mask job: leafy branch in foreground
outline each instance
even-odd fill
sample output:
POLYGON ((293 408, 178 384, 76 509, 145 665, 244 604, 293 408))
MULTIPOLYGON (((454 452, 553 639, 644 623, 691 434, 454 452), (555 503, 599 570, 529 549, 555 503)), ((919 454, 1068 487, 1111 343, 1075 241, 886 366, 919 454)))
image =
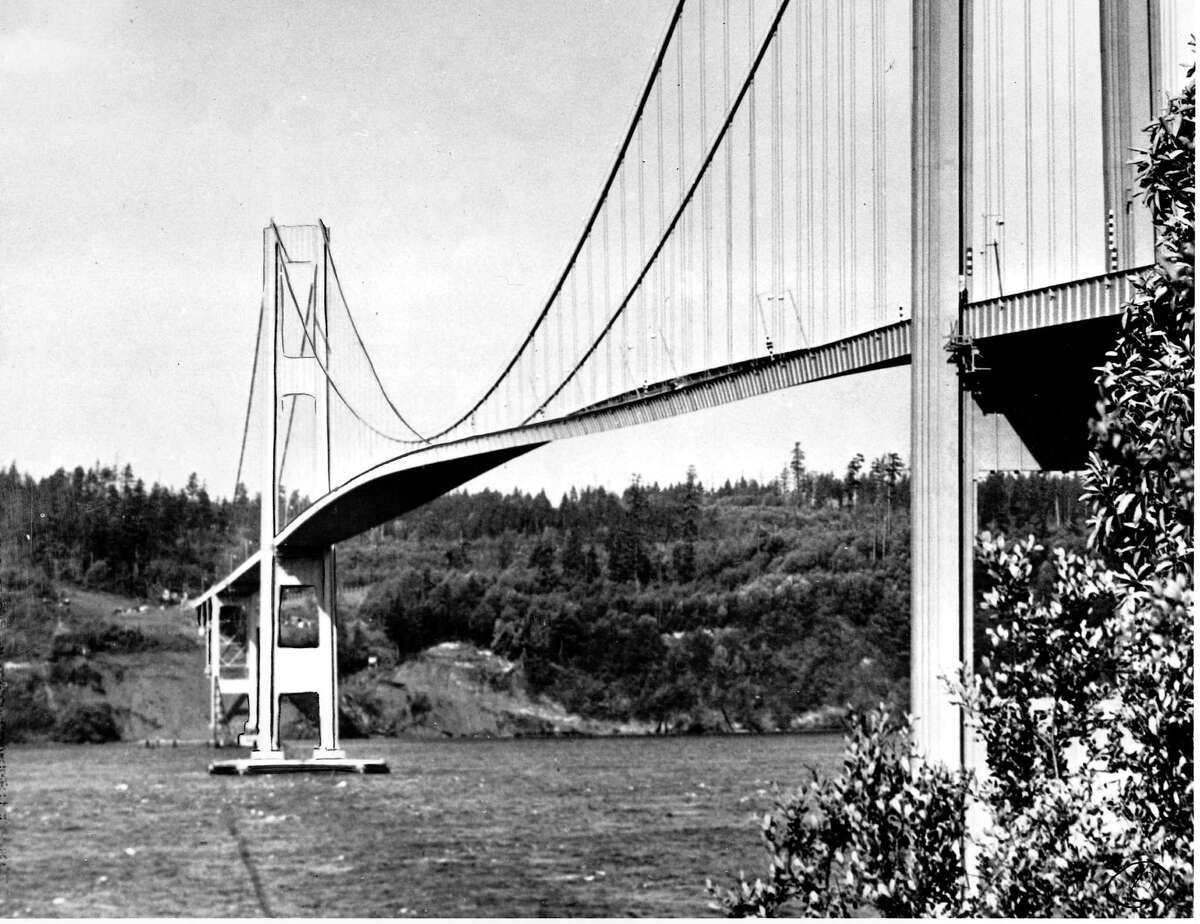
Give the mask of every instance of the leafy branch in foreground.
POLYGON ((1102 401, 1084 487, 1092 512, 1091 550, 1087 556, 983 534, 977 549, 987 588, 979 616, 990 625, 978 676, 968 671, 959 691, 987 751, 989 777, 978 783, 967 774, 928 769, 914 752, 904 726, 881 715, 854 720, 841 775, 804 785, 765 819, 764 832, 772 861, 767 879, 738 883, 722 896, 727 915, 842 915, 868 910, 888 915, 1078 916, 1191 916, 1193 883, 1194 537, 1194 66, 1187 87, 1150 129, 1150 146, 1140 163, 1139 180, 1159 234, 1159 265, 1139 279, 1098 382, 1102 401), (959 850, 973 849, 979 875, 968 880, 959 850), (979 822, 966 823, 968 803, 979 822))
POLYGON ((788 915, 843 916, 867 905, 890 917, 942 914, 954 911, 964 870, 962 853, 965 807, 971 780, 935 765, 909 760, 912 746, 910 724, 882 707, 851 716, 841 773, 824 779, 816 775, 782 804, 776 814, 764 817, 763 835, 773 856, 767 880, 741 881, 725 896, 725 910, 732 916, 773 915, 791 900, 788 915))

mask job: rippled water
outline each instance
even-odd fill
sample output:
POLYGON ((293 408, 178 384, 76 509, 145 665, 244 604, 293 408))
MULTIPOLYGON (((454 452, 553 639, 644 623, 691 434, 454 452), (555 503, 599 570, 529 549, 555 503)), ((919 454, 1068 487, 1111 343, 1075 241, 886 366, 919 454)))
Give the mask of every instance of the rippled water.
POLYGON ((389 776, 302 776, 212 777, 205 772, 210 759, 235 755, 199 747, 148 750, 129 745, 8 747, 7 893, 0 906, 7 915, 399 916, 700 916, 712 914, 703 881, 730 882, 740 868, 757 875, 766 868, 758 824, 775 799, 775 786, 799 782, 807 765, 831 767, 841 750, 837 735, 546 740, 446 741, 374 740, 347 744, 350 755, 386 757, 393 771, 389 776))

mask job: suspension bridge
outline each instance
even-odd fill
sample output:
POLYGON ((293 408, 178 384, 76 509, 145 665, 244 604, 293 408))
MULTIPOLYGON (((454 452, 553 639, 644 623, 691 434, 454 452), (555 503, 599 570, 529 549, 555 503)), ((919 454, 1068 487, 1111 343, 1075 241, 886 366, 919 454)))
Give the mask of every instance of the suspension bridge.
MULTIPOLYGON (((240 741, 252 755, 214 767, 240 772, 297 767, 379 769, 376 763, 346 760, 337 737, 335 545, 551 441, 635 426, 825 379, 903 365, 912 367, 913 574, 912 707, 924 752, 949 764, 972 761, 970 736, 939 678, 970 659, 975 472, 984 469, 1073 470, 1086 458, 1094 378, 1138 270, 1153 262, 1153 232, 1135 193, 1130 157, 1144 127, 1179 81, 1179 10, 1173 2, 952 0, 677 0, 600 192, 536 316, 474 398, 446 421, 422 421, 385 387, 389 358, 372 354, 354 319, 325 224, 264 228, 263 296, 238 470, 257 456, 264 497, 259 550, 194 602, 208 645, 214 725, 233 696, 246 697, 249 713, 240 741), (285 761, 279 738, 280 698, 316 694, 320 736, 311 761, 285 761)), ((454 377, 477 372, 468 361, 454 377)))

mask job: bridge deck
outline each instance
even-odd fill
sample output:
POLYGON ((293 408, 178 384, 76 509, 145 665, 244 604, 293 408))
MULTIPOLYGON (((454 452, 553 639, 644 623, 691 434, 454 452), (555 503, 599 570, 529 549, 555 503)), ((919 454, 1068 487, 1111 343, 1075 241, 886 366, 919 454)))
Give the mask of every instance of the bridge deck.
MULTIPOLYGON (((278 534, 276 545, 280 552, 327 547, 401 515, 514 458, 552 441, 644 424, 817 381, 907 364, 910 360, 910 321, 906 320, 831 343, 750 360, 664 381, 618 396, 563 417, 415 449, 367 470, 316 501, 278 534)), ((1045 331, 1115 317, 1130 298, 1140 268, 1069 282, 971 304, 964 311, 962 333, 983 343, 1041 330, 1045 331)), ((221 592, 250 593, 257 589, 259 556, 257 552, 223 580, 193 602, 194 606, 221 592)))

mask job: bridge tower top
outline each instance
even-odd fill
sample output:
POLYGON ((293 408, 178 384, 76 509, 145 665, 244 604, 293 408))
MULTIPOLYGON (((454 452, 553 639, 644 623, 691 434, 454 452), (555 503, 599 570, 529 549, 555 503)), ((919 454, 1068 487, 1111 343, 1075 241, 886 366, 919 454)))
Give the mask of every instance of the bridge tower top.
POLYGON ((264 352, 262 402, 264 444, 262 478, 264 497, 275 497, 274 505, 263 504, 261 548, 266 548, 291 517, 300 498, 321 496, 333 488, 329 366, 332 354, 328 305, 329 231, 325 224, 280 226, 273 222, 263 230, 263 307, 260 343, 271 344, 264 352))

